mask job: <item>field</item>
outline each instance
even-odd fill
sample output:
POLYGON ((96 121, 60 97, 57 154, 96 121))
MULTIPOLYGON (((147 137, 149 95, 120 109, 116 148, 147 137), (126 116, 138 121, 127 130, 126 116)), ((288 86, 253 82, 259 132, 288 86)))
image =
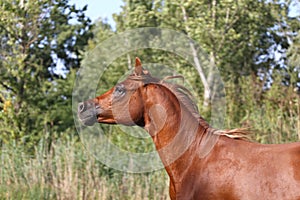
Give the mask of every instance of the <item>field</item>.
POLYGON ((41 146, 36 149, 36 156, 31 158, 22 153, 20 148, 6 148, 2 149, 0 175, 0 199, 10 199, 14 200, 23 199, 90 199, 110 199, 114 200, 121 199, 155 199, 159 200, 168 199, 168 179, 166 174, 163 170, 145 174, 135 174, 118 172, 107 168, 90 155, 78 144, 71 143, 59 143, 51 145, 50 153, 46 153, 41 146))

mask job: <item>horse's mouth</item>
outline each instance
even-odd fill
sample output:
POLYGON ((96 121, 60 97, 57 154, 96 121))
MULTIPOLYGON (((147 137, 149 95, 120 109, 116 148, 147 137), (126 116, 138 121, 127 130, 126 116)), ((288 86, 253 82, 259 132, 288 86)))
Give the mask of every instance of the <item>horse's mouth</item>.
POLYGON ((86 126, 93 126, 95 123, 100 122, 106 124, 114 124, 116 123, 113 119, 102 117, 104 116, 98 115, 93 115, 86 117, 85 118, 79 115, 79 119, 81 123, 82 123, 86 126))
POLYGON ((82 123, 86 126, 93 126, 96 122, 107 124, 116 124, 116 122, 111 114, 110 110, 104 110, 98 105, 90 101, 86 101, 88 102, 83 102, 78 104, 78 117, 81 123, 82 123))
POLYGON ((93 126, 97 121, 97 117, 92 115, 93 116, 89 116, 84 118, 79 115, 79 119, 81 123, 82 123, 86 126, 93 126))

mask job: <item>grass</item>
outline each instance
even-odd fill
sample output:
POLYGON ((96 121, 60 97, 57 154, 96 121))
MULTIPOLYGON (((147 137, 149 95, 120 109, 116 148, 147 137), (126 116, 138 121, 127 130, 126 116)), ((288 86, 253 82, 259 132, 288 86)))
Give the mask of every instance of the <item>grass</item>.
POLYGON ((15 200, 22 199, 104 199, 111 199, 115 200, 120 199, 154 199, 161 200, 168 199, 168 179, 164 170, 154 172, 145 174, 131 174, 122 172, 114 171, 101 164, 93 157, 87 154, 80 144, 67 142, 69 143, 57 143, 52 145, 48 154, 40 148, 36 150, 36 156, 31 158, 23 154, 21 148, 16 148, 6 147, 2 149, 0 175, 0 199, 11 199, 15 200))
POLYGON ((238 90, 240 92, 236 92, 236 85, 229 83, 226 89, 227 111, 226 128, 248 127, 254 133, 255 137, 254 139, 258 142, 267 144, 271 143, 273 144, 294 142, 299 141, 300 137, 300 94, 297 94, 292 86, 282 86, 280 81, 275 82, 271 88, 267 89, 262 89, 262 86, 255 82, 249 77, 241 77, 240 84, 238 90))

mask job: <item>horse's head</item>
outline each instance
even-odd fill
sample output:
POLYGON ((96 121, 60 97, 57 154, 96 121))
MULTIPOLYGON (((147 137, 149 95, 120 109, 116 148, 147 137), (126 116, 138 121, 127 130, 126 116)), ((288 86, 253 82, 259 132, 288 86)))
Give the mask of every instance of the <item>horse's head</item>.
POLYGON ((126 80, 118 84, 109 90, 105 93, 95 98, 79 103, 78 108, 78 114, 79 118, 83 124, 90 126, 97 122, 101 123, 114 124, 135 125, 144 126, 143 113, 142 91, 145 84, 151 82, 157 82, 158 80, 150 75, 149 72, 143 69, 139 58, 136 58, 136 61, 134 73, 128 76, 126 80))

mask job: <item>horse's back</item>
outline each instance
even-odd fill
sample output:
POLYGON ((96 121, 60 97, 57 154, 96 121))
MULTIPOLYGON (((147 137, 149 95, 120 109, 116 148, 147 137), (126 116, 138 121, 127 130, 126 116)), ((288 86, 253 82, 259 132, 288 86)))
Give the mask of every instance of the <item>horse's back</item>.
POLYGON ((250 200, 265 199, 288 199, 293 200, 300 199, 300 143, 296 143, 275 145, 265 145, 226 138, 217 143, 214 149, 204 161, 199 159, 199 166, 196 162, 191 168, 191 174, 195 173, 194 169, 198 168, 198 177, 192 176, 185 181, 193 180, 194 190, 192 191, 193 197, 189 199, 246 199, 250 200))
POLYGON ((222 154, 223 159, 233 160, 228 165, 234 170, 229 170, 232 174, 235 173, 232 177, 233 187, 235 188, 236 194, 240 199, 300 199, 300 143, 296 143, 272 145, 265 145, 261 144, 235 140, 226 140, 231 142, 225 150, 228 150, 222 154))

